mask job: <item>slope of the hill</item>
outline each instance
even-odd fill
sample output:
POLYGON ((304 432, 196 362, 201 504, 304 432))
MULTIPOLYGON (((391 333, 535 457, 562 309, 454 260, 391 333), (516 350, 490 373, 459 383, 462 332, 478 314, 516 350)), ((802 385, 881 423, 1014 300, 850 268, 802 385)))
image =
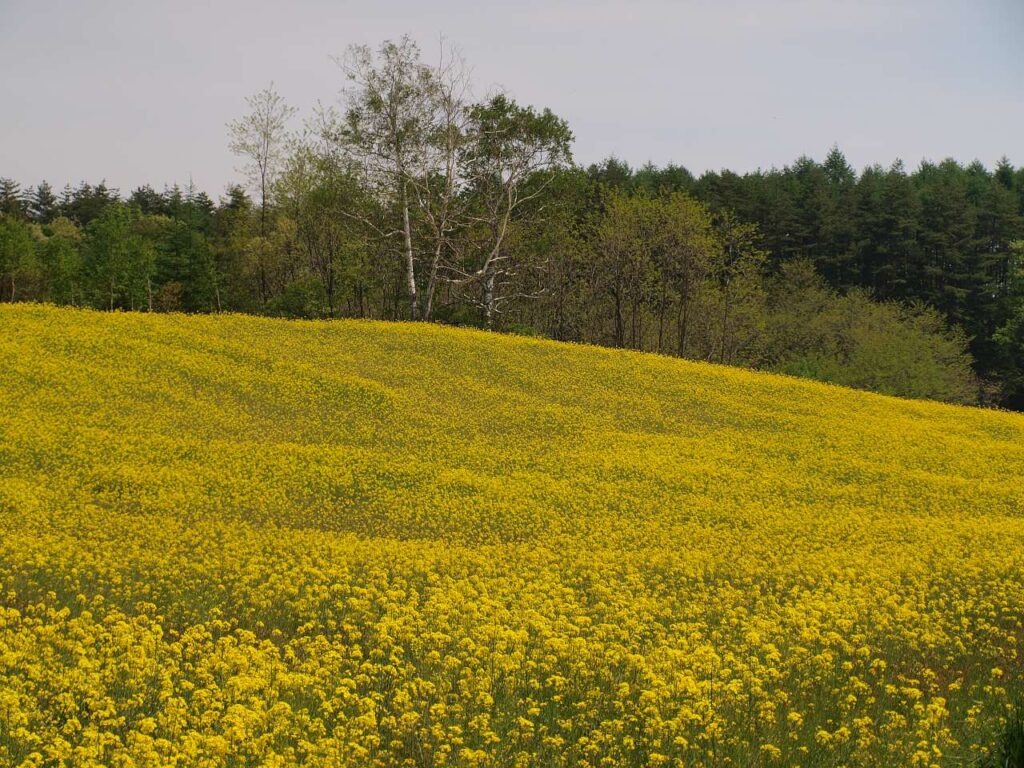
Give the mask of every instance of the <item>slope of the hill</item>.
POLYGON ((348 766, 961 765, 991 744, 1019 681, 1024 585, 1024 416, 889 398, 804 381, 644 355, 424 325, 114 314, 7 305, 0 315, 0 765, 344 765, 348 766))

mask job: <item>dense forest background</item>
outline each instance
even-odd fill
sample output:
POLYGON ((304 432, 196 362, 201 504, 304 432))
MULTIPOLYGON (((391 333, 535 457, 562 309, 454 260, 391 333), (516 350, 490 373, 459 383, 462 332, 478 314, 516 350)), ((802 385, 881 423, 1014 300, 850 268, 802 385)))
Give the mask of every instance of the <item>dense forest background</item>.
POLYGON ((478 326, 784 372, 894 394, 1024 409, 1024 171, 1004 159, 994 168, 948 160, 907 170, 901 162, 855 171, 836 147, 820 162, 804 156, 785 168, 741 174, 725 171, 695 176, 680 166, 632 168, 613 158, 586 168, 573 164, 570 127, 552 112, 519 105, 503 93, 474 101, 466 65, 450 52, 436 65, 425 64, 414 42, 407 38, 372 49, 354 48, 339 63, 349 84, 339 105, 320 109, 296 132, 293 109, 271 87, 249 98, 250 111, 229 127, 229 143, 244 165, 248 183, 230 187, 217 202, 198 189, 140 187, 125 195, 101 182, 55 191, 45 181, 26 189, 0 178, 0 301, 42 301, 115 310, 255 313, 296 318, 339 317, 428 320, 478 326))

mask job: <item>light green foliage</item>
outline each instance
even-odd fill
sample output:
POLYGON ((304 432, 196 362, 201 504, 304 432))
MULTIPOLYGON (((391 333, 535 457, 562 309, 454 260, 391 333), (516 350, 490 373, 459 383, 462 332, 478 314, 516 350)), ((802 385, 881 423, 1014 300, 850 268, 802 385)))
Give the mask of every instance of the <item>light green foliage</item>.
POLYGON ((37 276, 38 270, 34 239, 31 228, 25 223, 10 215, 2 215, 0 219, 0 300, 14 301, 18 299, 18 285, 23 281, 30 281, 37 276))
POLYGON ((938 313, 921 305, 906 306, 872 301, 866 292, 855 290, 842 297, 827 288, 808 262, 797 262, 786 266, 774 283, 767 323, 763 366, 781 372, 894 395, 968 403, 978 401, 978 384, 971 370, 963 333, 948 328, 938 313))
POLYGON ((152 241, 144 236, 140 228, 141 217, 136 209, 121 203, 112 203, 104 208, 98 217, 87 226, 83 243, 83 260, 86 273, 97 301, 111 310, 115 308, 135 309, 152 308, 152 279, 156 262, 156 249, 152 241))

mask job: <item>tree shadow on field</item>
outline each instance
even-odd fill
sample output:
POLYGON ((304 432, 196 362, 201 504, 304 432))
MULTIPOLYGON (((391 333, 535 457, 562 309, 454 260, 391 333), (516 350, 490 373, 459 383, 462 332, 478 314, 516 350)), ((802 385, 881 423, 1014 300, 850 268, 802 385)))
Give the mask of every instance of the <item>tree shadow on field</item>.
POLYGON ((1008 721, 1005 729, 999 739, 994 752, 976 763, 977 768, 1024 768, 1024 706, 1018 704, 1008 721))

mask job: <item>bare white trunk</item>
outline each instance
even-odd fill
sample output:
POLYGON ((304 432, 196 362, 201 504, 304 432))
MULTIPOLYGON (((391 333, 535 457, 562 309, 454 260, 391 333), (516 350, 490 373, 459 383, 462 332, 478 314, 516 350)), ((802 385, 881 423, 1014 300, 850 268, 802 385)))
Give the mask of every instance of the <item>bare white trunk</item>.
POLYGON ((441 256, 441 241, 438 239, 431 264, 431 268, 427 288, 427 298, 424 319, 428 321, 431 319, 435 292, 436 291, 437 277, 441 256))
POLYGON ((495 281, 495 275, 492 273, 486 276, 484 282, 484 303, 486 326, 489 330, 493 328, 495 316, 495 295, 494 291, 495 281))
POLYGON ((415 268, 409 212, 409 206, 406 182, 402 182, 403 229, 407 277, 410 305, 410 317, 414 321, 419 320, 417 290, 415 276, 415 268))

